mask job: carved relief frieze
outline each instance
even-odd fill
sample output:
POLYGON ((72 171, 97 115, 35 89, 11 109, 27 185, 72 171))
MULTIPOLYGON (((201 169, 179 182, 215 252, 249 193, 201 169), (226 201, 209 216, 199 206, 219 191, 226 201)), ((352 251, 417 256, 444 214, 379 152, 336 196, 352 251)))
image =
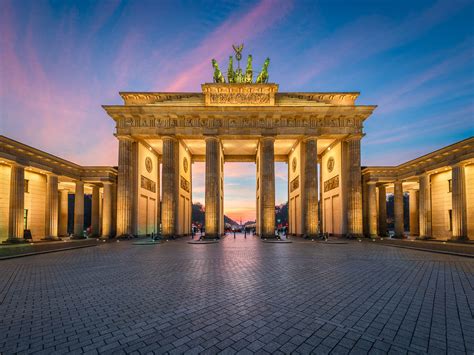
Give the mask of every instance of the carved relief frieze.
POLYGON ((329 179, 324 182, 324 192, 327 192, 339 187, 339 175, 337 175, 329 179))
POLYGON ((182 176, 180 176, 180 188, 189 193, 190 191, 190 182, 182 176))
POLYGON ((142 175, 141 176, 141 182, 140 186, 144 189, 154 193, 156 192, 156 183, 150 179, 142 175))
POLYGON ((299 188, 299 176, 295 177, 290 183, 290 193, 294 191, 299 188))

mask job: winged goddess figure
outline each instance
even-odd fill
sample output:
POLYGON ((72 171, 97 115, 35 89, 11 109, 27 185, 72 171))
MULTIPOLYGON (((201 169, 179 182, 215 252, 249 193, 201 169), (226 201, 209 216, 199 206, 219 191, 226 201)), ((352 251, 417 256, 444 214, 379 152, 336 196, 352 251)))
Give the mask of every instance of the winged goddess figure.
POLYGON ((232 45, 233 48, 236 54, 235 55, 236 58, 238 62, 238 66, 240 69, 240 63, 239 63, 242 57, 242 53, 241 55, 244 46, 243 42, 241 45, 232 45))

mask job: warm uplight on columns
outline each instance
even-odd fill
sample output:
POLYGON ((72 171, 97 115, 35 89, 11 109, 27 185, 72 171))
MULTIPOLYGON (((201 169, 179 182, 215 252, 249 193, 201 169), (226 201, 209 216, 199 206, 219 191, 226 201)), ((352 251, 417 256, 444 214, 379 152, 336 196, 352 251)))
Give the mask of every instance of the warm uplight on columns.
POLYGON ((379 208, 378 213, 378 232, 379 236, 383 237, 387 235, 387 217, 386 194, 386 186, 384 185, 379 185, 378 188, 378 196, 379 200, 378 207, 379 208))
POLYGON ((377 238, 377 201, 376 186, 376 182, 368 182, 368 218, 369 234, 371 238, 377 238))
POLYGON ((178 215, 178 186, 179 172, 179 142, 173 137, 167 137, 162 137, 163 143, 162 168, 162 234, 164 238, 173 238, 177 231, 178 215))
POLYGON ((67 236, 68 218, 68 190, 66 189, 61 189, 59 192, 59 214, 58 231, 58 235, 62 237, 63 236, 67 236))
POLYGON ((262 226, 261 233, 263 238, 275 238, 275 183, 274 160, 274 145, 275 137, 264 137, 260 139, 260 191, 262 218, 262 226))
POLYGON ((308 138, 302 142, 302 148, 304 151, 304 182, 303 180, 304 192, 303 196, 304 202, 303 206, 304 216, 304 227, 303 234, 308 237, 315 237, 318 233, 318 190, 317 167, 317 138, 308 138))
POLYGON ((112 207, 113 193, 112 189, 114 184, 108 182, 104 182, 103 187, 103 196, 102 219, 102 231, 101 238, 105 239, 110 237, 112 233, 112 207))
POLYGON ((84 183, 81 181, 75 181, 75 192, 74 215, 74 238, 79 238, 77 239, 83 238, 84 218, 84 183))
POLYGON ((14 242, 23 240, 24 222, 24 167, 16 164, 11 166, 10 189, 9 218, 9 229, 8 242, 14 242))
POLYGON ((452 240, 460 240, 467 239, 467 224, 466 201, 465 171, 464 165, 459 164, 452 167, 452 240))
POLYGON ((47 177, 46 202, 45 217, 45 238, 48 239, 54 240, 58 239, 58 182, 58 178, 56 175, 48 174, 47 177))
POLYGON ((394 181, 394 210, 395 238, 402 238, 404 235, 404 224, 403 201, 403 188, 402 181, 394 181))
POLYGON ((206 168, 205 177, 205 235, 206 239, 214 239, 219 236, 220 214, 220 204, 221 200, 220 191, 220 140, 216 137, 205 137, 206 147, 206 153, 205 164, 206 168))
POLYGON ((431 237, 431 198, 430 177, 428 174, 424 174, 419 177, 419 239, 426 239, 431 237))
POLYGON ((348 157, 348 162, 346 162, 349 168, 344 170, 349 174, 347 181, 347 224, 348 234, 352 236, 358 237, 362 236, 363 230, 362 199, 361 171, 360 148, 360 141, 362 137, 361 135, 350 136, 346 141, 347 147, 347 152, 344 156, 348 157))
POLYGON ((91 217, 91 235, 95 237, 99 236, 100 216, 100 195, 99 186, 92 186, 92 196, 91 217))
POLYGON ((118 137, 119 143, 118 181, 117 196, 117 236, 128 236, 133 234, 133 219, 134 197, 134 179, 135 159, 136 153, 133 140, 129 137, 118 137))
POLYGON ((419 234, 419 191, 417 190, 410 190, 409 193, 409 220, 410 232, 410 236, 418 236, 419 234))

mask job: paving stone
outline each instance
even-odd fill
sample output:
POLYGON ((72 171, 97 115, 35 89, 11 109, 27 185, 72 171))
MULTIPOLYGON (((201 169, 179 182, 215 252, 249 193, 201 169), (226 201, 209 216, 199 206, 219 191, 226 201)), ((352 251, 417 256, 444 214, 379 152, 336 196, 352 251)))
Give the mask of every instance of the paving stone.
POLYGON ((148 248, 138 248, 129 242, 109 243, 97 247, 2 261, 0 277, 0 353, 59 353, 141 354, 154 353, 291 353, 427 353, 474 353, 474 323, 469 302, 474 298, 474 259, 354 242, 332 246, 295 239, 291 245, 267 245, 253 238, 224 238, 219 244, 205 247, 186 244, 186 240, 178 240, 148 248))

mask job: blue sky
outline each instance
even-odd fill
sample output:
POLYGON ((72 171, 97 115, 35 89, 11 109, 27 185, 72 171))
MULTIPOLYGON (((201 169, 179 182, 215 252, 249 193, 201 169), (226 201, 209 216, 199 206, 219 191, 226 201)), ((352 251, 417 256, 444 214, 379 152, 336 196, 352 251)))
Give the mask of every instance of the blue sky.
MULTIPOLYGON (((232 53, 231 44, 245 42, 244 55, 252 53, 256 67, 267 57, 271 57, 270 80, 280 85, 280 91, 361 91, 358 103, 380 105, 366 122, 362 150, 362 165, 396 164, 473 135, 474 131, 474 1, 466 1, 202 1, 18 1, 0 0, 0 132, 10 137, 78 163, 90 165, 117 164, 117 143, 112 135, 114 126, 100 105, 120 103, 119 91, 199 91, 201 83, 210 81, 212 76, 210 61, 213 57, 222 62, 232 53)), ((242 178, 235 181, 226 179, 226 195, 234 195, 238 188, 251 191, 252 169, 244 164, 239 167, 242 178)), ((277 201, 284 202, 286 194, 286 183, 278 183, 277 201)), ((277 176, 286 174, 286 166, 278 164, 277 176)), ((254 204, 254 194, 249 194, 249 206, 254 204)), ((195 190, 199 191, 200 178, 196 177, 195 190)))

